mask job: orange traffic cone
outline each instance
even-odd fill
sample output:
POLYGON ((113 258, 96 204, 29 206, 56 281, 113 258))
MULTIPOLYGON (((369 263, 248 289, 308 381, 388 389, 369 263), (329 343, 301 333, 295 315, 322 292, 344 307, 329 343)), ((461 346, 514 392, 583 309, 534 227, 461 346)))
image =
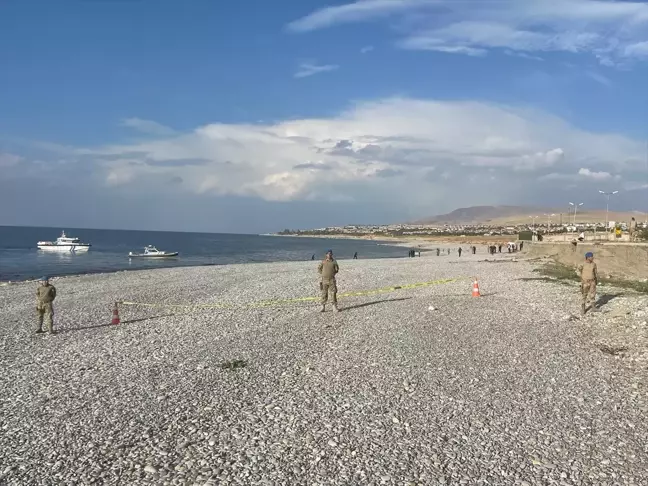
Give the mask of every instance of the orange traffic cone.
POLYGON ((115 302, 113 311, 113 315, 112 319, 111 324, 115 325, 119 325, 120 323, 120 319, 118 310, 118 306, 117 302, 115 302))
POLYGON ((475 279, 473 283, 472 293, 472 297, 479 297, 481 296, 479 286, 477 279, 475 279))

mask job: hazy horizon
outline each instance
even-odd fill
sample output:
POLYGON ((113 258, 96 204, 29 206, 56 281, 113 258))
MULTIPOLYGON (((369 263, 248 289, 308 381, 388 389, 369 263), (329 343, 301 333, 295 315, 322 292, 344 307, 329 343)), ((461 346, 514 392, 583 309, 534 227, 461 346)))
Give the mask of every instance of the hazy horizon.
MULTIPOLYGON (((18 224, 0 224, 0 227, 20 227, 43 228, 61 231, 65 231, 79 229, 79 230, 134 231, 192 233, 219 234, 244 235, 259 235, 275 233, 279 232, 285 229, 298 230, 296 229, 305 230, 329 226, 366 225, 382 225, 416 223, 416 221, 395 221, 384 223, 368 223, 360 221, 342 222, 324 225, 281 227, 277 226, 272 230, 261 232, 230 232, 203 230, 146 228, 138 227, 100 227, 69 225, 42 224, 38 225, 18 224)), ((513 207, 520 208, 520 214, 518 215, 489 217, 488 219, 502 219, 526 216, 522 210, 526 209, 532 214, 545 211, 559 211, 557 208, 549 208, 514 206, 510 205, 507 207, 513 207)), ((588 215, 593 212, 600 213, 604 213, 606 208, 597 208, 583 209, 581 208, 577 214, 583 217, 588 215)), ((446 214, 465 209, 472 209, 476 207, 491 207, 483 205, 481 206, 476 206, 456 208, 446 214)), ((624 211, 610 210, 610 215, 622 213, 627 214, 632 214, 632 211, 624 211)), ((635 214, 648 218, 648 212, 637 211, 635 214)), ((430 219, 439 216, 444 214, 435 214, 422 219, 430 219)), ((542 222, 543 214, 537 214, 541 218, 537 221, 542 222)), ((554 216, 554 220, 561 214, 558 212, 554 216)), ((568 211, 564 211, 562 214, 566 215, 568 211)), ((482 222, 489 222, 485 220, 482 222)))

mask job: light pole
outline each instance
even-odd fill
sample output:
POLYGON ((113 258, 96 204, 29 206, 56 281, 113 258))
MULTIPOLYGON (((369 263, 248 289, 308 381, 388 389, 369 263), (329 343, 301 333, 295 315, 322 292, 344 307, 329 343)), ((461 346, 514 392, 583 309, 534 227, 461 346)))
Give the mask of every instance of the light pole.
POLYGON ((604 195, 607 199, 606 206, 606 223, 605 228, 606 226, 606 232, 608 231, 609 221, 609 216, 608 218, 609 210, 609 204, 610 196, 616 194, 620 191, 606 192, 599 190, 599 193, 604 195))
POLYGON ((545 214, 543 215, 547 216, 547 233, 549 233, 550 229, 550 225, 551 223, 550 218, 556 215, 553 213, 551 214, 545 214))
POLYGON ((537 216, 529 216, 530 220, 531 218, 533 222, 533 226, 532 230, 534 234, 535 232, 535 220, 539 217, 537 216))
POLYGON ((576 215, 578 207, 582 206, 585 203, 580 203, 576 204, 572 202, 569 202, 570 205, 574 207, 574 212, 573 225, 575 228, 576 224, 576 215))

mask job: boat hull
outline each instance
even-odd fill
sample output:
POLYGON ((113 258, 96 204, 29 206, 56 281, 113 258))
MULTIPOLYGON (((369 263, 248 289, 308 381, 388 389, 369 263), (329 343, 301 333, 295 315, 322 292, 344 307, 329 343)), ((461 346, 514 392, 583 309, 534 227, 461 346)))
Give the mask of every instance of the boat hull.
POLYGON ((174 257, 178 256, 179 252, 175 252, 171 253, 161 254, 156 255, 148 254, 129 254, 129 258, 165 258, 174 257))
POLYGON ((37 245, 38 249, 44 251, 50 252, 69 253, 80 253, 89 251, 90 245, 37 245))

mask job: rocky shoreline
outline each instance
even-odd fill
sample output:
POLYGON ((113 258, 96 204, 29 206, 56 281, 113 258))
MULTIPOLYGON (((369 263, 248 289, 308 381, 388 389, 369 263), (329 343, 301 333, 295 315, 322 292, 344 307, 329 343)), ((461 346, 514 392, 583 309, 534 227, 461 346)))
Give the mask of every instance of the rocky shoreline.
POLYGON ((606 287, 599 289, 603 311, 580 318, 578 289, 573 285, 541 281, 529 262, 514 261, 509 255, 467 255, 451 256, 424 254, 422 258, 342 261, 339 279, 340 292, 367 290, 442 279, 456 279, 449 283, 341 299, 342 312, 320 314, 314 301, 254 307, 249 303, 317 295, 317 276, 312 261, 161 269, 78 276, 57 280, 56 335, 32 335, 34 283, 0 287, 0 391, 0 484, 394 484, 642 484, 648 468, 644 439, 648 436, 647 412, 648 296, 606 287), (121 306, 121 325, 110 325, 113 302, 123 300, 161 305, 157 307, 121 306), (470 297, 473 276, 480 278, 482 298, 470 297), (172 307, 168 304, 196 305, 192 308, 172 307), (207 307, 219 303, 229 308, 207 307))

